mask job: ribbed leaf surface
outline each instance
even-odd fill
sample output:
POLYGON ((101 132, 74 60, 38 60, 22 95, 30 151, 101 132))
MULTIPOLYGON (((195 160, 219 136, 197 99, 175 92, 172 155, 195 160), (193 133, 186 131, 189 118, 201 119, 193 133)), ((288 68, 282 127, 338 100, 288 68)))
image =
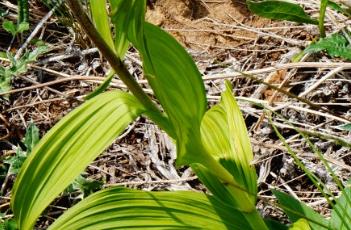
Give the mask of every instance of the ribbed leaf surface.
POLYGON ((82 201, 62 215, 50 228, 50 230, 64 230, 68 229, 72 230, 79 229, 91 230, 100 229, 161 229, 214 229, 218 230, 225 229, 247 229, 248 224, 240 213, 209 196, 195 192, 148 192, 124 189, 125 188, 112 188, 94 194, 82 201))
POLYGON ((176 130, 178 155, 177 162, 179 164, 198 162, 196 154, 201 154, 197 150, 197 145, 200 141, 200 124, 206 109, 206 101, 204 85, 202 81, 201 76, 195 64, 189 55, 174 38, 159 28, 146 22, 144 29, 145 33, 145 53, 143 54, 144 68, 148 80, 164 109, 168 115, 176 130))
POLYGON ((122 132, 129 123, 139 116, 143 109, 137 100, 131 95, 123 92, 115 91, 102 94, 88 101, 66 116, 47 133, 39 143, 24 164, 15 183, 12 193, 11 206, 20 229, 31 229, 41 213, 87 166, 90 163, 122 132))
MULTIPOLYGON (((250 164, 253 159, 253 155, 249 138, 247 133, 247 129, 241 112, 233 96, 228 81, 226 91, 222 93, 222 99, 220 103, 209 110, 204 117, 201 126, 201 132, 203 144, 205 145, 206 150, 214 156, 233 176, 240 185, 251 194, 256 194, 257 190, 256 178, 256 174, 254 166, 250 164)), ((255 199, 252 199, 253 203, 255 203, 255 199)))
POLYGON ((117 8, 112 20, 118 29, 118 33, 122 33, 139 51, 143 60, 144 68, 144 74, 163 108, 169 117, 175 129, 176 135, 178 156, 177 163, 181 164, 197 162, 201 157, 194 155, 194 152, 202 153, 199 147, 200 139, 200 124, 206 108, 206 98, 204 85, 202 81, 201 76, 195 64, 190 56, 180 44, 170 35, 158 27, 144 21, 145 4, 145 0, 120 1, 113 6, 117 8))

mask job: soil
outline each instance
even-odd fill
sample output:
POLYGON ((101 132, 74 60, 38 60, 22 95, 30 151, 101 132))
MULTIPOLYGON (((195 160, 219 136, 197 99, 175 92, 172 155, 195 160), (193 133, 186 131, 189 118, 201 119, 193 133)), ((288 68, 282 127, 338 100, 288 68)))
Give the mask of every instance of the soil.
POLYGON ((229 47, 234 48, 253 40, 257 40, 257 34, 242 30, 236 30, 232 28, 223 29, 217 24, 237 25, 244 24, 248 26, 259 27, 263 27, 269 24, 270 20, 265 19, 253 16, 247 8, 243 1, 211 1, 189 0, 171 1, 173 0, 158 0, 153 5, 152 9, 148 10, 146 17, 149 22, 161 26, 172 33, 179 41, 189 48, 196 50, 213 50, 217 47, 229 47))

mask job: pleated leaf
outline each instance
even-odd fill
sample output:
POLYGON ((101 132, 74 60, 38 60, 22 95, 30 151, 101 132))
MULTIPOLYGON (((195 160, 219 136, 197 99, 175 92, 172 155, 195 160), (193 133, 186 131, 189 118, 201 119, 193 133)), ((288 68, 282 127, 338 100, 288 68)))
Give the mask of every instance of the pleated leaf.
POLYGON ((177 162, 180 165, 188 163, 193 163, 203 159, 201 156, 200 124, 206 109, 206 98, 204 85, 202 81, 201 75, 191 57, 179 43, 170 35, 158 27, 144 21, 145 8, 146 0, 132 0, 119 2, 119 4, 115 4, 116 9, 112 19, 113 22, 120 31, 118 33, 124 33, 127 38, 139 51, 143 60, 144 68, 144 74, 164 110, 175 128, 178 155, 177 162), (193 155, 197 152, 199 156, 193 155))
POLYGON ((180 165, 188 163, 195 163, 199 161, 201 157, 198 147, 200 143, 200 125, 206 109, 206 99, 205 90, 201 75, 192 59, 182 46, 170 35, 159 28, 149 23, 145 23, 144 31, 145 33, 145 51, 142 56, 144 63, 144 70, 147 78, 152 88, 176 130, 178 155, 177 162, 180 165))
POLYGON ((120 91, 114 91, 101 94, 86 102, 66 116, 47 133, 36 146, 31 154, 25 162, 15 182, 12 192, 11 206, 19 227, 21 230, 32 229, 37 219, 47 206, 89 165, 104 149, 110 145, 113 141, 126 127, 131 122, 143 111, 142 107, 134 96, 120 91))
POLYGON ((302 218, 303 219, 307 220, 312 230, 321 230, 328 229, 328 221, 322 216, 316 212, 311 208, 305 204, 286 194, 282 192, 273 189, 273 193, 278 200, 280 205, 288 216, 290 220, 290 221, 295 222, 302 218))
POLYGON ((54 223, 49 229, 51 230, 82 229, 88 230, 103 229, 196 229, 250 229, 248 224, 241 213, 209 196, 195 192, 148 192, 118 188, 112 188, 95 193, 66 212, 58 219, 54 223))
POLYGON ((222 93, 221 102, 210 109, 205 115, 201 125, 201 135, 203 143, 207 152, 212 153, 215 158, 231 173, 238 184, 245 189, 248 193, 253 195, 253 204, 256 200, 257 187, 255 167, 251 163, 253 156, 250 141, 244 119, 237 103, 232 95, 232 91, 228 82, 226 82, 226 91, 222 93))

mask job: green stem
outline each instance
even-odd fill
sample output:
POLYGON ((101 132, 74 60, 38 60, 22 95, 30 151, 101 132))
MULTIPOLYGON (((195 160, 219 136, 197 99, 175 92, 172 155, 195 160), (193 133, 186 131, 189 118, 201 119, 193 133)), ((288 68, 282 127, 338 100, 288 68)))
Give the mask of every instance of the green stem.
POLYGON ((151 120, 155 121, 159 125, 161 129, 165 130, 170 136, 174 138, 175 136, 174 132, 168 119, 158 108, 147 95, 136 81, 131 75, 127 69, 124 65, 122 61, 108 45, 97 31, 81 5, 80 1, 74 0, 67 0, 68 5, 79 24, 84 30, 100 51, 110 64, 113 69, 117 74, 121 80, 125 83, 128 88, 133 94, 144 106, 148 110, 146 114, 148 115, 151 120))
POLYGON ((328 4, 328 0, 321 0, 320 6, 319 21, 319 25, 320 35, 323 39, 326 36, 324 22, 325 18, 326 10, 328 4))

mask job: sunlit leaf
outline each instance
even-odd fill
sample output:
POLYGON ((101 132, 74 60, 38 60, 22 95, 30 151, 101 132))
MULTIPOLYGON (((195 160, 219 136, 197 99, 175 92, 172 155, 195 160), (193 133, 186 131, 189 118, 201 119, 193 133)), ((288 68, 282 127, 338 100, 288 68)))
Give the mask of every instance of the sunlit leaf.
POLYGON ((302 218, 300 219, 294 223, 293 224, 289 229, 290 230, 311 230, 310 226, 309 225, 308 221, 302 218))
MULTIPOLYGON (((227 89, 222 94, 222 98, 220 103, 209 110, 204 117, 201 126, 202 141, 208 153, 212 153, 215 158, 231 173, 239 185, 240 185, 247 190, 249 194, 257 194, 257 178, 255 169, 251 162, 253 159, 253 154, 245 122, 239 107, 232 95, 232 92, 228 82, 226 84, 227 89)), ((255 203, 256 199, 254 195, 251 203, 255 203)))
POLYGON ((144 32, 145 30, 145 50, 142 56, 144 63, 144 70, 147 78, 152 88, 173 125, 175 129, 177 137, 177 149, 178 153, 177 160, 177 164, 195 163, 202 157, 194 154, 201 154, 197 146, 200 141, 200 124, 206 109, 206 101, 204 85, 202 81, 201 76, 195 64, 188 53, 184 49, 173 37, 156 26, 145 22, 144 32))
POLYGON ((307 15, 302 7, 296 4, 284 1, 269 0, 259 1, 254 1, 248 0, 246 2, 250 11, 262 17, 278 20, 285 20, 302 23, 318 24, 318 21, 314 19, 307 15))
POLYGON ((82 201, 62 215, 49 229, 51 230, 80 229, 163 229, 227 229, 250 229, 249 225, 239 212, 209 196, 195 192, 148 192, 118 188, 111 188, 113 189, 104 190, 94 194, 82 201))
POLYGON ((32 153, 25 162, 15 182, 12 192, 11 206, 20 229, 31 229, 41 213, 86 167, 91 162, 124 130, 127 125, 137 117, 141 113, 143 109, 139 102, 132 95, 117 91, 102 94, 88 101, 66 116, 45 135, 34 149, 32 153))
POLYGON ((127 1, 119 0, 115 1, 111 0, 110 1, 112 8, 112 21, 116 28, 115 44, 118 56, 121 58, 123 58, 128 48, 130 42, 136 46, 140 48, 143 44, 143 38, 144 34, 143 27, 145 11, 146 1, 144 0, 131 0, 127 1))
POLYGON ((286 194, 282 192, 276 190, 272 190, 274 194, 278 200, 280 205, 284 210, 287 215, 292 222, 295 222, 302 218, 307 220, 312 230, 319 230, 328 229, 328 226, 329 222, 322 216, 316 212, 311 208, 305 204, 286 194))

